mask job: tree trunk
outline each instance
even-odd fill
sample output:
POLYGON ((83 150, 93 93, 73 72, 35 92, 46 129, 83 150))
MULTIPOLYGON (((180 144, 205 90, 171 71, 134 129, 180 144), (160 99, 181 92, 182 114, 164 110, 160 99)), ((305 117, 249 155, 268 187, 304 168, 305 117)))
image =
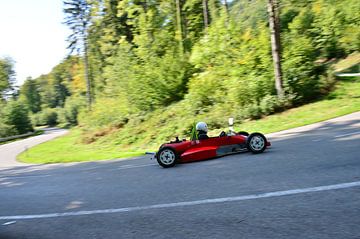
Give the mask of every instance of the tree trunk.
POLYGON ((228 5, 227 0, 224 0, 224 4, 225 8, 227 14, 229 14, 229 9, 228 5))
POLYGON ((88 109, 91 110, 92 101, 91 90, 91 84, 89 75, 89 71, 88 54, 88 50, 87 39, 85 36, 84 43, 84 64, 86 87, 86 91, 87 101, 88 109))
POLYGON ((203 5, 203 9, 204 25, 205 33, 207 33, 207 29, 209 25, 209 19, 208 4, 208 0, 204 0, 202 1, 203 5))
POLYGON ((275 86, 277 93, 278 97, 283 97, 284 93, 283 91, 282 80, 281 59, 281 55, 280 48, 281 50, 280 37, 279 16, 278 11, 277 0, 268 0, 268 4, 269 24, 271 36, 271 40, 272 52, 274 68, 275 78, 275 86))
POLYGON ((179 44, 180 52, 182 53, 184 52, 183 39, 184 41, 183 36, 182 24, 181 9, 180 0, 175 0, 176 6, 176 18, 177 24, 176 37, 179 42, 179 44))

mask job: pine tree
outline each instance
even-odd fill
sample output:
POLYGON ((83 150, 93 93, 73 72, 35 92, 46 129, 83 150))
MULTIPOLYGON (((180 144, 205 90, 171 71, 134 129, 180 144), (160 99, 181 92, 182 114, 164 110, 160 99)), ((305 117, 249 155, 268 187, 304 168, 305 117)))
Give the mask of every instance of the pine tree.
POLYGON ((66 14, 65 19, 65 24, 68 25, 72 32, 72 33, 68 38, 69 45, 68 47, 71 51, 71 53, 76 50, 79 54, 83 56, 84 64, 86 87, 87 85, 87 100, 88 108, 91 109, 92 99, 92 94, 90 76, 90 68, 88 56, 88 32, 91 21, 91 7, 86 0, 69 0, 64 2, 64 13, 66 14))
POLYGON ((3 58, 5 59, 0 59, 0 100, 4 97, 7 91, 11 90, 12 87, 14 83, 14 78, 15 72, 13 68, 14 67, 13 62, 14 61, 10 58, 3 58))

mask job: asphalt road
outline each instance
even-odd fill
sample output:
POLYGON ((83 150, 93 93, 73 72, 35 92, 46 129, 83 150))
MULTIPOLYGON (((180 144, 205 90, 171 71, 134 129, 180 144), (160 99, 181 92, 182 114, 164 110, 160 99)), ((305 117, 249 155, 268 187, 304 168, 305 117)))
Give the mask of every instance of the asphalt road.
POLYGON ((116 160, 99 162, 47 165, 16 166, 0 169, 0 239, 31 238, 37 239, 58 238, 360 238, 360 112, 314 125, 269 135, 274 146, 262 154, 256 155, 246 153, 195 163, 182 164, 170 169, 161 168, 147 157, 142 157, 129 160, 116 160))
POLYGON ((43 128, 44 133, 37 136, 31 137, 21 140, 16 141, 6 144, 0 145, 0 169, 11 168, 19 166, 28 166, 28 164, 24 164, 20 162, 16 161, 16 156, 22 152, 34 146, 50 140, 65 134, 69 131, 68 130, 56 128, 43 128))

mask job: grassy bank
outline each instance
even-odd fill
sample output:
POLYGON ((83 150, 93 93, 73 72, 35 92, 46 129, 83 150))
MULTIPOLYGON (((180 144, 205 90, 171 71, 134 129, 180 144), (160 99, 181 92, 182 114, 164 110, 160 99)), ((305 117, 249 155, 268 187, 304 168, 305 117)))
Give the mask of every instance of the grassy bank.
MULTIPOLYGON (((41 163, 50 163, 65 162, 86 161, 101 160, 117 158, 124 158, 143 154, 147 150, 154 150, 162 141, 158 138, 151 140, 156 132, 176 132, 171 126, 155 128, 150 121, 143 121, 137 129, 144 132, 134 132, 132 136, 139 139, 133 142, 120 140, 127 137, 126 132, 132 132, 134 128, 125 128, 113 132, 109 132, 92 143, 84 143, 83 130, 78 128, 73 130, 67 135, 35 147, 22 154, 18 157, 22 162, 41 163), (143 129, 148 129, 145 133, 143 129), (152 142, 150 145, 146 142, 152 142)), ((265 133, 269 133, 284 130, 313 123, 355 112, 360 110, 360 79, 345 79, 337 83, 335 90, 322 100, 295 108, 257 120, 243 122, 235 127, 236 130, 243 130, 251 132, 258 131, 265 133)), ((222 129, 213 129, 210 134, 217 135, 222 129)), ((185 126, 181 122, 176 122, 180 128, 185 126)))
POLYGON ((133 151, 129 152, 122 150, 114 145, 108 144, 109 145, 82 144, 80 140, 81 136, 81 131, 78 129, 73 129, 70 133, 64 136, 42 144, 38 145, 19 155, 18 159, 23 162, 34 163, 49 163, 72 162, 90 161, 110 159, 131 157, 143 154, 143 151, 139 152, 133 151))

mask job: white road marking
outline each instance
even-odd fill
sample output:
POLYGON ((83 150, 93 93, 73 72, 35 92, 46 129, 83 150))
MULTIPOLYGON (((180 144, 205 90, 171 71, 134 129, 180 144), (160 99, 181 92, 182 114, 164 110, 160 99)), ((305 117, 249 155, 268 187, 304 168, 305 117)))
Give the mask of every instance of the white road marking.
POLYGON ((48 177, 52 175, 49 174, 45 174, 47 175, 32 175, 16 176, 17 175, 11 176, 12 175, 8 176, 0 176, 0 178, 16 179, 25 178, 31 178, 44 177, 48 177))
POLYGON ((4 223, 1 225, 5 226, 9 225, 14 224, 17 222, 15 221, 11 221, 4 223))
POLYGON ((163 204, 159 204, 144 206, 131 207, 111 209, 90 210, 86 211, 80 211, 57 213, 42 214, 26 215, 4 216, 0 216, 0 220, 15 220, 34 219, 55 218, 60 217, 77 216, 86 215, 101 214, 120 213, 137 211, 155 209, 159 209, 179 207, 199 205, 218 203, 235 202, 256 199, 285 196, 314 192, 316 192, 343 189, 355 187, 360 187, 360 181, 353 182, 331 185, 315 187, 298 189, 282 191, 278 191, 260 194, 247 195, 234 197, 217 198, 192 201, 179 202, 163 204))
MULTIPOLYGON (((154 166, 158 164, 143 164, 137 165, 125 164, 127 165, 122 165, 118 167, 109 169, 112 170, 118 170, 125 169, 138 168, 143 167, 154 166)), ((101 166, 96 166, 84 169, 83 171, 93 170, 96 169, 101 169, 99 168, 103 169, 108 167, 108 165, 103 166, 99 165, 101 166)))
POLYGON ((360 134, 360 131, 356 131, 358 132, 354 132, 340 135, 334 136, 335 138, 339 138, 353 135, 360 134))
POLYGON ((159 164, 144 164, 142 165, 126 165, 120 166, 114 169, 111 170, 120 170, 124 169, 139 168, 144 167, 155 166, 159 164))
POLYGON ((83 171, 94 170, 95 169, 102 168, 99 166, 94 166, 96 167, 92 167, 84 169, 83 171))

